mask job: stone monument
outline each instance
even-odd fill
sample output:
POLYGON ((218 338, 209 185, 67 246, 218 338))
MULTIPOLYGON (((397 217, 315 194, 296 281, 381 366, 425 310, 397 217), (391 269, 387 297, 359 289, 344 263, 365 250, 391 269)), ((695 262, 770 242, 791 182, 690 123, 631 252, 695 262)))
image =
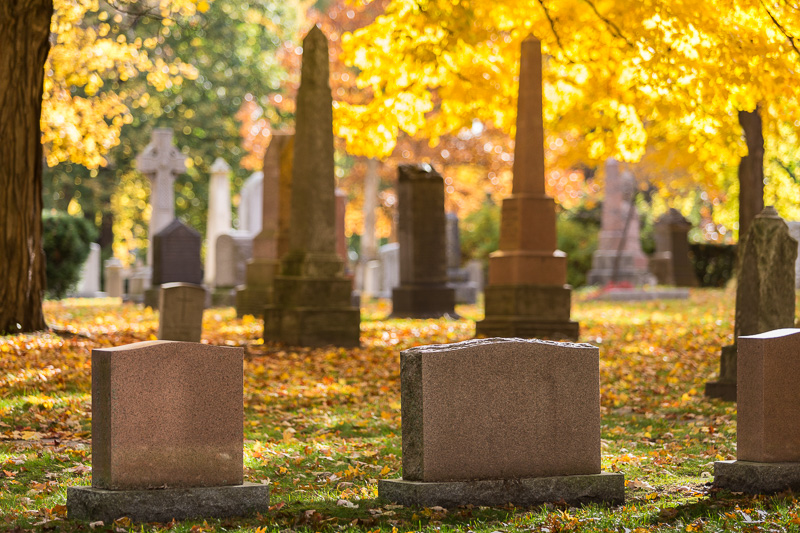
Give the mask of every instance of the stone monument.
POLYGON ((123 268, 121 261, 115 257, 112 257, 106 261, 104 270, 105 274, 105 280, 106 292, 109 297, 120 298, 124 297, 124 291, 123 268))
POLYGON ((163 340, 183 341, 200 343, 202 336, 202 325, 205 303, 206 291, 202 286, 188 283, 165 283, 160 286, 159 307, 159 322, 158 339, 163 340))
POLYGON ((201 286, 203 279, 203 269, 200 255, 202 238, 197 231, 184 224, 179 219, 174 219, 171 223, 154 237, 152 246, 153 254, 152 284, 150 289, 145 290, 145 305, 157 309, 160 285, 173 282, 189 283, 201 286))
POLYGON ((101 246, 97 243, 90 243, 90 252, 81 270, 80 277, 76 290, 76 296, 90 298, 105 297, 106 293, 100 291, 101 263, 101 246))
POLYGON ((798 250, 798 242, 789 235, 788 227, 772 206, 767 206, 752 222, 740 251, 736 298, 734 344, 722 348, 720 360, 720 373, 717 381, 706 383, 705 394, 709 397, 736 402, 737 372, 737 343, 740 336, 749 336, 777 329, 793 327, 795 322, 795 286, 794 271, 798 250))
POLYGON ((150 242, 147 264, 152 265, 153 254, 152 249, 154 236, 172 222, 175 217, 174 210, 174 182, 177 176, 186 170, 185 162, 187 158, 172 144, 173 132, 171 128, 158 128, 153 131, 151 141, 136 159, 138 170, 149 178, 151 186, 150 202, 152 209, 149 227, 149 236, 150 242))
POLYGON ((529 337, 567 339, 578 339, 579 324, 570 320, 571 288, 566 283, 566 254, 557 249, 555 202, 545 194, 544 149, 544 136, 542 110, 542 66, 541 43, 531 35, 522 44, 512 196, 503 200, 499 250, 490 255, 488 284, 485 288, 485 319, 476 324, 477 335, 488 337, 529 337))
POLYGON ((699 285, 695 271, 689 256, 688 232, 693 226, 677 209, 671 208, 668 212, 661 216, 655 224, 655 236, 656 250, 650 261, 650 270, 656 278, 659 285, 674 285, 684 287, 695 287, 699 285))
POLYGON ((742 336, 738 338, 737 415, 737 461, 716 461, 714 486, 732 491, 760 494, 800 490, 800 357, 800 329, 782 329, 749 336, 742 336))
POLYGON ((494 338, 441 345, 420 346, 401 352, 402 480, 379 480, 379 497, 402 505, 437 506, 474 506, 524 505, 560 501, 572 504, 594 501, 618 504, 624 502, 624 475, 601 472, 601 437, 599 349, 591 345, 535 340, 494 338))
POLYGON ((238 229, 249 233, 254 236, 261 231, 262 216, 263 206, 262 202, 263 194, 263 171, 257 171, 250 175, 245 181, 240 191, 240 201, 238 211, 238 229))
POLYGON ((376 296, 380 298, 391 298, 393 290, 400 285, 400 247, 398 242, 390 242, 379 247, 379 271, 377 276, 379 281, 379 287, 376 296))
POLYGON ((252 258, 246 265, 244 286, 238 286, 236 293, 236 303, 237 317, 247 315, 262 316, 264 306, 272 302, 274 277, 279 271, 279 259, 288 252, 288 231, 291 215, 292 171, 292 162, 294 146, 294 133, 273 132, 263 163, 262 208, 262 230, 253 240, 252 258))
POLYGON ((447 269, 448 285, 454 289, 455 293, 455 302, 458 304, 475 304, 477 300, 478 285, 470 278, 470 271, 461 267, 461 246, 460 239, 459 220, 457 214, 449 211, 446 215, 446 247, 447 269))
POLYGON ((310 346, 325 345, 358 346, 360 333, 360 309, 350 306, 352 283, 344 274, 343 262, 336 252, 336 212, 332 117, 332 99, 329 81, 329 60, 327 39, 318 27, 314 26, 304 38, 301 78, 296 107, 296 127, 292 174, 291 217, 288 253, 281 258, 280 275, 275 277, 273 303, 264 308, 264 339, 293 345, 310 346))
POLYGON ((652 283, 654 279, 648 271, 648 259, 642 250, 640 238, 640 218, 635 203, 636 184, 633 175, 627 171, 621 171, 619 162, 609 157, 605 165, 606 180, 605 185, 605 196, 602 207, 601 228, 597 249, 592 256, 592 268, 587 275, 587 282, 591 285, 605 285, 609 283, 628 283, 634 286, 652 283))
POLYGON ((229 175, 231 168, 224 159, 218 157, 210 169, 211 175, 209 186, 208 213, 206 232, 205 279, 205 283, 210 286, 215 284, 216 277, 216 241, 219 236, 231 230, 231 221, 232 215, 231 211, 230 182, 229 175))
POLYGON ((400 285, 392 290, 392 317, 421 318, 458 317, 455 313, 455 290, 447 285, 447 267, 444 202, 444 184, 442 176, 428 165, 401 165, 398 169, 398 237, 400 248, 400 285))
POLYGON ((216 259, 214 289, 212 295, 212 306, 216 307, 221 306, 227 307, 236 305, 236 287, 243 286, 246 279, 246 271, 248 262, 252 260, 254 239, 249 233, 236 230, 232 230, 218 236, 216 242, 216 259))
POLYGON ((111 522, 125 516, 136 522, 164 522, 194 518, 221 518, 269 511, 269 490, 267 485, 243 483, 243 349, 182 342, 148 341, 112 348, 93 349, 92 354, 92 486, 67 487, 67 512, 70 519, 111 522))

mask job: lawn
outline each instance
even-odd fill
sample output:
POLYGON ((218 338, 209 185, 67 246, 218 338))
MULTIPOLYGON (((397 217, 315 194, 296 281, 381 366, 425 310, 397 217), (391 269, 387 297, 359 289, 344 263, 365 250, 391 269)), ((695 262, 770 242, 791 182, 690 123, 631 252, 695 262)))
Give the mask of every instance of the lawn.
POLYGON ((109 299, 47 302, 45 312, 54 333, 0 337, 0 530, 99 531, 265 531, 293 532, 363 531, 367 532, 444 531, 483 532, 596 530, 624 532, 659 531, 800 531, 800 508, 791 493, 759 498, 710 490, 714 460, 736 458, 736 406, 703 397, 703 384, 717 373, 719 347, 732 342, 734 293, 729 290, 692 290, 690 301, 619 303, 592 301, 588 292, 574 295, 573 318, 581 322, 581 341, 599 345, 601 361, 602 445, 603 469, 626 474, 626 504, 620 507, 547 505, 531 508, 402 508, 377 499, 377 479, 401 476, 399 351, 416 345, 459 341, 471 338, 481 311, 477 306, 459 306, 460 320, 383 320, 390 310, 386 302, 373 303, 362 310, 361 349, 288 349, 260 342, 261 322, 250 317, 236 319, 233 309, 207 309, 204 318, 204 342, 245 347, 245 480, 271 484, 271 512, 251 518, 140 525, 122 519, 111 525, 66 521, 66 486, 91 484, 90 418, 90 350, 156 338, 157 314, 132 305, 119 306, 109 299))

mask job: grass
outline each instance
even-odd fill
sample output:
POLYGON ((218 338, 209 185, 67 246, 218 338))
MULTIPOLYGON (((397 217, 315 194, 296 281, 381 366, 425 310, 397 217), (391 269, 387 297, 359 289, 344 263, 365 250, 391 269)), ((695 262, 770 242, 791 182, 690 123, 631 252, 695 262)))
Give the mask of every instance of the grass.
POLYGON ((245 347, 245 480, 270 483, 272 508, 267 514, 242 519, 195 521, 164 524, 130 524, 125 518, 114 524, 93 525, 65 519, 66 486, 90 484, 90 352, 93 347, 111 346, 153 338, 158 315, 129 304, 121 308, 110 300, 70 300, 46 303, 47 320, 61 332, 0 338, 0 531, 169 531, 328 532, 352 531, 397 533, 406 531, 482 533, 529 531, 612 531, 625 533, 651 531, 800 531, 797 501, 792 494, 752 497, 711 489, 713 461, 736 457, 736 406, 703 397, 703 384, 717 373, 719 347, 732 342, 734 294, 727 290, 693 290, 690 301, 620 303, 592 301, 589 293, 574 294, 573 319, 581 322, 581 340, 601 347, 602 469, 626 474, 626 505, 570 507, 556 503, 532 508, 402 508, 377 499, 377 479, 401 476, 399 351, 415 345, 465 340, 474 335, 474 320, 482 318, 479 306, 459 306, 460 320, 384 320, 390 309, 386 302, 371 302, 362 312, 362 346, 357 349, 290 349, 260 342, 261 322, 252 318, 236 319, 231 309, 209 309, 204 316, 204 342, 245 347))

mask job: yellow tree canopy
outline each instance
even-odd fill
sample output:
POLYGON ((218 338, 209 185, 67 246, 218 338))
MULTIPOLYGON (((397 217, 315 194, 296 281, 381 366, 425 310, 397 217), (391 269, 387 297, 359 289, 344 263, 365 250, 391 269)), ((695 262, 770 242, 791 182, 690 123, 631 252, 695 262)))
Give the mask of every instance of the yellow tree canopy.
MULTIPOLYGON (((547 57, 544 71, 545 126, 557 145, 562 168, 576 162, 597 163, 610 156, 633 163, 652 153, 651 162, 684 171, 662 179, 653 174, 656 186, 680 188, 700 183, 716 194, 722 194, 723 177, 746 152, 736 111, 750 111, 760 104, 767 141, 767 160, 797 156, 796 138, 785 133, 800 124, 800 85, 793 82, 800 67, 800 52, 792 36, 800 34, 800 8, 781 0, 735 0, 702 2, 679 0, 540 0, 532 2, 513 0, 393 0, 384 15, 368 26, 343 37, 345 59, 360 70, 358 85, 373 95, 367 105, 337 105, 335 117, 338 134, 347 139, 349 152, 381 158, 390 153, 400 132, 433 139, 466 128, 477 118, 514 135, 520 41, 531 33, 541 40, 547 57)), ((797 185, 778 164, 770 176, 783 185, 797 185)))

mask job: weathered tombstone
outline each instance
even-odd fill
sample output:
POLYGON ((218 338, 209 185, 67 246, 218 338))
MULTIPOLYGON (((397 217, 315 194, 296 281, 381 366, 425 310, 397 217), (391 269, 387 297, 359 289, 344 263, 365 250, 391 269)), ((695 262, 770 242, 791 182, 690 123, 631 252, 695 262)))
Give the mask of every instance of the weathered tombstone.
POLYGON ((401 352, 402 480, 379 480, 379 497, 405 505, 434 506, 495 505, 529 505, 551 501, 623 503, 624 499, 624 475, 601 472, 601 431, 598 348, 587 344, 558 343, 550 341, 498 338, 418 347, 401 352))
POLYGON ((123 267, 121 261, 115 257, 112 257, 105 262, 105 284, 108 297, 122 298, 124 294, 123 276, 123 267))
POLYGON ((92 354, 92 487, 67 487, 67 506, 69 519, 112 522, 124 515, 136 522, 167 522, 173 519, 224 517, 266 512, 269 504, 269 486, 243 482, 243 349, 182 342, 148 341, 112 348, 93 349, 92 354))
POLYGON ((252 259, 254 238, 249 233, 238 231, 230 231, 217 237, 215 248, 216 265, 215 270, 216 274, 212 299, 212 306, 234 306, 236 302, 236 287, 245 284, 247 263, 252 259))
POLYGON ((101 263, 101 249, 99 243, 90 243, 90 251, 86 261, 82 267, 78 284, 76 290, 76 296, 92 298, 105 296, 106 294, 100 291, 101 263))
POLYGON ((760 494, 800 490, 800 356, 800 329, 782 329, 738 338, 737 443, 737 461, 716 461, 714 486, 732 491, 760 494))
POLYGON ((788 227, 772 206, 767 206, 752 222, 740 251, 736 298, 734 344, 722 348, 720 360, 720 374, 717 381, 706 383, 705 396, 736 402, 737 392, 737 347, 739 336, 749 336, 773 330, 793 327, 795 318, 795 263, 798 252, 798 242, 789 235, 788 227))
POLYGON ((194 342, 200 343, 202 336, 202 324, 206 293, 205 289, 199 285, 187 283, 165 283, 160 286, 159 305, 159 322, 158 339, 163 340, 194 342))
POLYGON ((145 293, 151 286, 152 272, 152 268, 146 265, 142 265, 140 261, 138 261, 131 270, 130 276, 128 282, 128 292, 127 299, 136 303, 143 303, 145 298, 145 293))
POLYGON ((288 253, 281 258, 281 274, 275 277, 273 303, 264 308, 264 339, 295 345, 310 346, 331 344, 341 346, 355 346, 359 344, 360 328, 360 310, 350 306, 352 283, 344 274, 343 262, 336 252, 336 208, 332 121, 332 100, 329 82, 329 57, 326 37, 315 25, 304 38, 300 88, 297 93, 296 126, 292 172, 291 217, 288 253))
POLYGON ((257 171, 250 175, 245 181, 240 192, 240 202, 238 210, 238 229, 249 233, 254 236, 260 232, 262 228, 263 192, 263 172, 257 171))
POLYGON ((206 234, 205 281, 207 285, 214 285, 216 278, 216 243, 219 236, 231 230, 231 206, 229 173, 231 169, 225 160, 218 157, 210 169, 211 174, 209 186, 208 211, 206 234))
POLYGON ((171 128, 158 128, 153 130, 151 141, 136 159, 138 170, 149 178, 151 186, 150 202, 152 208, 148 236, 150 240, 147 264, 152 265, 153 252, 152 252, 154 236, 170 224, 175 217, 174 210, 174 182, 177 176, 186 170, 185 162, 187 158, 172 144, 173 132, 171 128))
POLYGON ((159 286, 165 283, 177 282, 201 285, 203 280, 203 271, 201 259, 201 236, 197 231, 184 224, 180 220, 176 219, 153 238, 153 257, 152 284, 151 288, 145 291, 145 305, 155 309, 158 304, 159 292, 159 286))
POLYGON ((640 239, 640 218, 634 200, 636 188, 635 180, 631 172, 620 170, 620 163, 610 157, 606 162, 605 196, 602 207, 601 228, 597 248, 592 257, 592 268, 587 275, 587 280, 590 285, 604 285, 610 283, 627 283, 637 286, 653 282, 653 277, 648 271, 648 259, 642 250, 640 239))
POLYGON ((446 249, 447 267, 448 285, 454 289, 455 293, 455 302, 458 304, 472 304, 476 303, 478 290, 477 286, 470 278, 470 274, 468 270, 461 267, 461 249, 459 225, 459 220, 456 213, 450 212, 446 214, 446 249))
POLYGON ((523 41, 520 64, 519 89, 512 195, 503 200, 499 250, 490 256, 488 285, 485 289, 485 319, 476 324, 477 335, 489 337, 525 337, 578 339, 579 324, 570 320, 571 288, 567 285, 566 254, 557 249, 555 202, 545 194, 544 139, 542 108, 542 61, 540 41, 530 36, 523 41))
MULTIPOLYGON (((794 239, 800 243, 800 221, 786 221, 790 234, 794 239)), ((795 288, 800 290, 800 253, 795 263, 795 288)))
POLYGON ((398 236, 400 248, 400 285, 392 290, 392 317, 435 318, 444 316, 455 317, 455 290, 447 285, 447 269, 444 202, 444 182, 442 176, 427 164, 419 165, 402 165, 398 167, 398 236))
POLYGON ((262 218, 261 231, 253 239, 252 259, 247 262, 244 285, 236 289, 236 304, 237 316, 251 315, 262 316, 264 306, 271 302, 273 297, 273 281, 279 270, 279 260, 288 250, 288 228, 291 216, 292 162, 294 139, 294 133, 274 132, 264 157, 262 191, 262 218))
POLYGON ((380 287, 377 297, 384 298, 390 298, 394 289, 400 285, 400 245, 396 242, 392 242, 381 246, 378 253, 379 255, 380 273, 379 271, 380 287))
POLYGON ((478 292, 482 292, 484 287, 484 266, 482 261, 475 259, 468 261, 468 262, 465 268, 468 272, 470 282, 474 284, 478 292))
POLYGON ((698 287, 698 282, 695 270, 690 260, 689 255, 688 233, 693 225, 676 209, 672 208, 655 222, 655 236, 656 250, 650 261, 650 270, 656 278, 659 285, 673 285, 685 287, 698 287))

